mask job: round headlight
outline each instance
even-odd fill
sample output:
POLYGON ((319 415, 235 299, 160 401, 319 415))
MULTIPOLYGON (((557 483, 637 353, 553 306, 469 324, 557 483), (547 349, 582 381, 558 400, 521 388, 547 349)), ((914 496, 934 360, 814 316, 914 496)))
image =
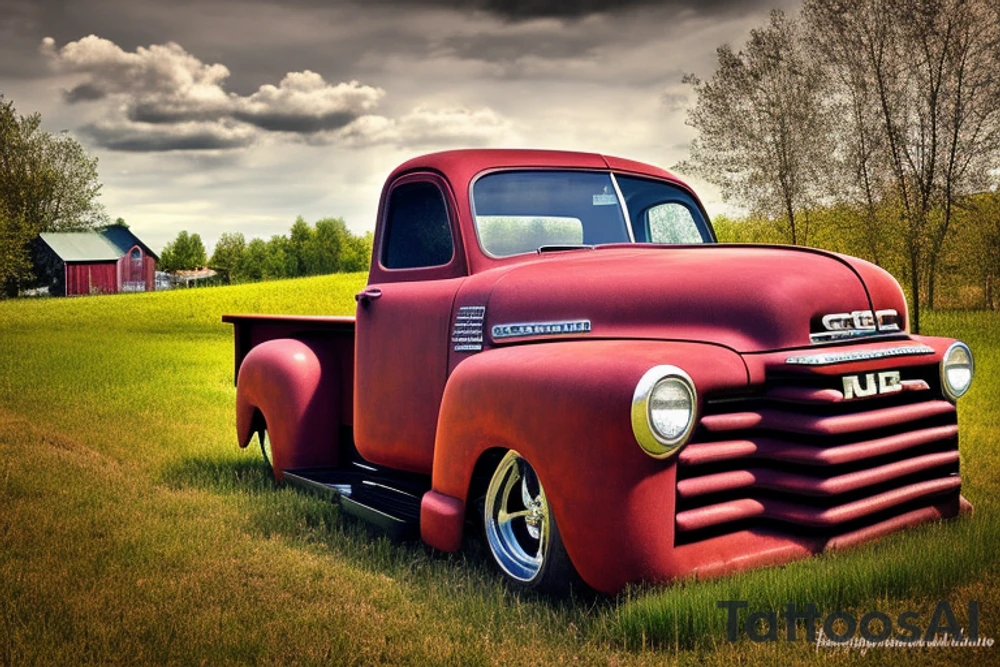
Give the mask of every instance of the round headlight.
POLYGON ((953 402, 965 394, 970 387, 974 372, 974 363, 972 354, 968 346, 961 342, 955 342, 948 349, 941 361, 941 382, 945 393, 953 402))
POLYGON ((645 373, 637 385, 633 396, 631 420, 634 434, 638 443, 646 453, 656 458, 665 458, 676 452, 689 438, 695 423, 697 400, 694 384, 689 376, 679 368, 664 365, 654 367, 645 373))

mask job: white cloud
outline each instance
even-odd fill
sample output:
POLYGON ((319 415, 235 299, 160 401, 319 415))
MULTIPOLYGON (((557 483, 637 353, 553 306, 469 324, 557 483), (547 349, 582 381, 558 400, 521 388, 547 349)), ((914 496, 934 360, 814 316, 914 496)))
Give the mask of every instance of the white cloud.
POLYGON ((507 144, 516 136, 512 123, 492 109, 483 108, 472 110, 464 108, 437 109, 422 107, 417 108, 395 120, 378 116, 364 116, 338 135, 337 139, 343 139, 353 147, 362 147, 386 144, 417 149, 445 146, 489 146, 507 144))
POLYGON ((314 71, 288 72, 277 85, 264 84, 250 95, 242 96, 224 89, 230 70, 222 64, 206 64, 174 42, 126 52, 110 40, 91 35, 59 48, 48 36, 40 47, 55 72, 76 77, 75 85, 63 93, 66 103, 104 105, 103 117, 83 128, 101 147, 123 151, 216 150, 246 147, 267 133, 314 143, 364 146, 388 143, 415 146, 484 145, 509 132, 509 123, 491 109, 432 109, 419 107, 395 120, 374 113, 386 91, 354 80, 333 84, 314 71))

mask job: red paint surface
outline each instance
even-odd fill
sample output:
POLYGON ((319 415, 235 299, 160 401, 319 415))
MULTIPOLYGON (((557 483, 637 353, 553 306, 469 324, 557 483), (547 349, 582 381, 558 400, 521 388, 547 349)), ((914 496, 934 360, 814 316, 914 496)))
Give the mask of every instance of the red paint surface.
POLYGON ((339 389, 340 371, 338 360, 322 342, 287 339, 274 339, 254 347, 246 356, 239 370, 236 416, 239 445, 245 448, 252 439, 255 414, 259 411, 265 420, 272 447, 273 463, 278 480, 282 477, 281 470, 336 465, 339 428, 341 422, 339 389))
POLYGON ((118 292, 117 264, 113 262, 105 262, 101 263, 65 263, 66 279, 66 295, 111 294, 118 292))
POLYGON ((155 291, 155 266, 156 260, 145 253, 139 245, 132 247, 128 253, 118 260, 119 291, 125 291, 125 283, 142 283, 144 289, 135 291, 155 291), (136 249, 140 252, 137 260, 133 258, 133 253, 136 249))
POLYGON ((462 528, 465 518, 465 504, 459 500, 432 490, 422 496, 420 525, 422 539, 429 544, 439 545, 443 551, 456 551, 461 548, 462 528))

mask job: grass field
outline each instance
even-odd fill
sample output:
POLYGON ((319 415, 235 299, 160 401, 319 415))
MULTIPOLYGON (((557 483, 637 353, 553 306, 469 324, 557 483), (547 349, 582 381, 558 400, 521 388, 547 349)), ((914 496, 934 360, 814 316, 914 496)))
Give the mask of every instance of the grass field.
POLYGON ((913 530, 855 550, 719 580, 628 590, 617 598, 558 603, 510 592, 491 570, 482 548, 472 539, 458 555, 444 556, 418 544, 394 544, 320 500, 270 483, 258 451, 237 449, 234 436, 231 330, 219 322, 222 312, 349 314, 365 276, 350 275, 168 293, 0 303, 0 665, 120 663, 402 664, 795 664, 998 664, 1000 649, 874 649, 867 654, 818 649, 804 641, 755 644, 745 638, 729 644, 718 600, 748 600, 752 609, 783 609, 787 602, 816 603, 826 613, 841 608, 855 612, 920 610, 925 625, 937 599, 949 599, 964 626, 967 601, 980 600, 982 635, 1000 640, 1000 459, 996 435, 1000 422, 1000 317, 995 313, 927 312, 926 332, 963 338, 976 353, 977 379, 960 408, 964 493, 976 506, 975 517, 913 530))

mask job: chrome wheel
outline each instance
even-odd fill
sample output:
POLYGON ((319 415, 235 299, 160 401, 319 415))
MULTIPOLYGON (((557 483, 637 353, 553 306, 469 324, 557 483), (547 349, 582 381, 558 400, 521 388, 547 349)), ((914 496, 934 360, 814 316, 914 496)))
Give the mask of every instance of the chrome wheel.
POLYGON ((490 549, 499 567, 514 580, 527 584, 536 583, 544 569, 552 541, 553 522, 544 491, 532 466, 515 451, 509 451, 496 468, 487 491, 484 513, 485 532, 490 549))

